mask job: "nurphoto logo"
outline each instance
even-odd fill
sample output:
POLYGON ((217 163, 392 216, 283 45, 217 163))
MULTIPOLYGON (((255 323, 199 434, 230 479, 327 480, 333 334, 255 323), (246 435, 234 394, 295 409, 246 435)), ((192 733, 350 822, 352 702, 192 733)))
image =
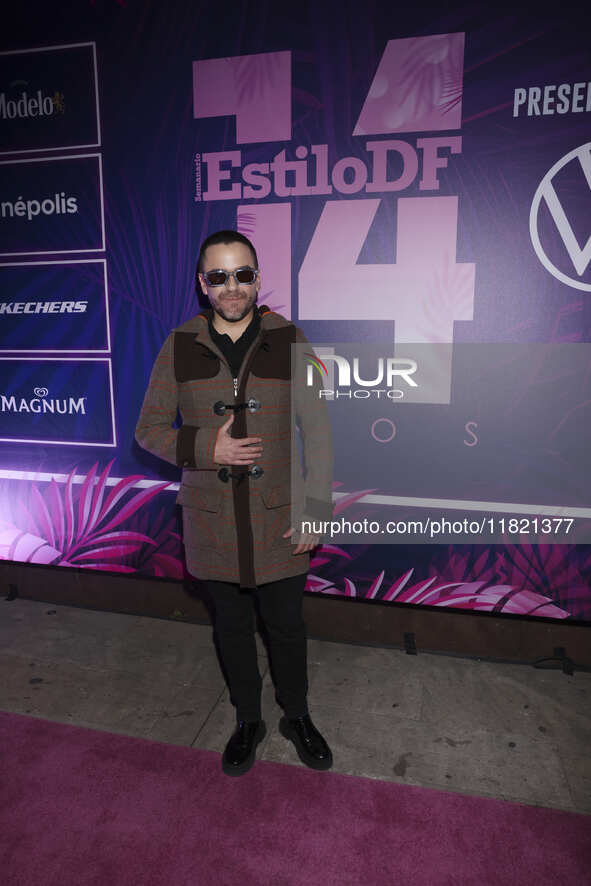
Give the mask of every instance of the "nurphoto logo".
POLYGON ((306 352, 306 384, 309 388, 314 385, 314 369, 319 374, 323 383, 328 381, 329 371, 325 362, 333 363, 337 370, 336 387, 320 389, 318 393, 319 399, 368 399, 372 397, 380 398, 383 393, 387 398, 396 400, 403 399, 405 391, 394 387, 394 382, 404 382, 407 387, 418 388, 418 383, 411 377, 416 373, 418 366, 415 360, 406 358, 378 357, 374 377, 367 379, 361 377, 358 357, 354 357, 351 362, 345 357, 334 354, 323 354, 321 360, 316 354, 306 352), (352 380, 359 388, 352 388, 352 380), (382 383, 386 387, 378 387, 382 383))

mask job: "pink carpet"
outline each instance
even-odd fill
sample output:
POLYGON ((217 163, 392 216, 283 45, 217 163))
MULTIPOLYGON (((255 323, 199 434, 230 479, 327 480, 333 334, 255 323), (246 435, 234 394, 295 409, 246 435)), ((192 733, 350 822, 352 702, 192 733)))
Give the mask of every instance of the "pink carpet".
POLYGON ((591 882, 591 817, 565 812, 259 761, 247 775, 231 780, 220 772, 220 755, 7 713, 0 713, 0 877, 4 886, 266 886, 439 886, 546 886, 583 886, 591 882))

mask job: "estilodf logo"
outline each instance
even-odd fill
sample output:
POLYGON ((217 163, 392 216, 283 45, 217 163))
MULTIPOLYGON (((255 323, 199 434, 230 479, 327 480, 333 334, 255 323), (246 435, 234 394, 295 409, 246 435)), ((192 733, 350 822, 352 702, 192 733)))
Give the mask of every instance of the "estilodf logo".
POLYGON ((46 215, 74 214, 78 212, 78 205, 76 196, 68 196, 63 191, 42 199, 23 199, 22 195, 18 196, 16 201, 2 201, 0 207, 0 214, 2 219, 13 218, 23 218, 29 221, 41 214, 46 215))
MULTIPOLYGON (((591 234, 582 248, 577 237, 575 220, 572 216, 572 210, 566 208, 558 195, 555 184, 558 175, 565 167, 570 174, 576 176, 578 193, 583 195, 587 212, 580 215, 588 220, 591 216, 591 141, 571 151, 555 163, 543 178, 535 193, 530 210, 530 237, 537 256, 546 269, 557 279, 569 286, 586 291, 591 291, 591 275, 587 274, 591 261, 591 234), (548 242, 556 231, 561 239, 564 249, 562 260, 557 259, 553 252, 553 261, 548 254, 548 242), (547 209, 551 222, 547 218, 547 213, 542 212, 543 206, 547 209)), ((584 229, 583 237, 587 235, 584 229)))

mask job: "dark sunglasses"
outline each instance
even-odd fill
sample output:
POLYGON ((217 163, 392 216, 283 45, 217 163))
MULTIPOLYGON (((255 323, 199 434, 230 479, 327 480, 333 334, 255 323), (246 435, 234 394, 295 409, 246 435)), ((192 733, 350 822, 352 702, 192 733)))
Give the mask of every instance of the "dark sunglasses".
POLYGON ((217 269, 206 272, 203 275, 209 286, 215 287, 224 285, 230 276, 233 276, 237 284, 251 284, 255 282, 259 271, 248 266, 246 266, 232 271, 228 271, 221 269, 217 269))

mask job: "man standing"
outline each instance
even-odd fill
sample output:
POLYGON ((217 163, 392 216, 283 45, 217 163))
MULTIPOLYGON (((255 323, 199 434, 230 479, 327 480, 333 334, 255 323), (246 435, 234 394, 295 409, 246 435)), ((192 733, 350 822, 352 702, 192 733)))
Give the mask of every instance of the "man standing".
POLYGON ((307 341, 301 330, 283 317, 256 303, 261 284, 256 252, 251 242, 236 231, 220 231, 208 237, 201 246, 196 277, 211 306, 172 332, 165 341, 153 369, 136 430, 136 439, 146 450, 184 469, 177 501, 182 505, 184 542, 188 572, 204 582, 215 603, 215 632, 238 722, 222 756, 222 769, 228 775, 241 775, 250 769, 266 729, 261 710, 261 678, 258 670, 253 607, 255 594, 268 633, 271 664, 277 700, 285 712, 279 724, 280 732, 294 743, 301 761, 315 769, 329 769, 333 762, 330 748, 312 722, 307 705, 306 629, 302 617, 303 592, 312 548, 318 543, 318 537, 302 534, 292 524, 292 478, 300 472, 291 462, 292 405, 301 434, 306 475, 296 499, 299 519, 331 519, 330 429, 325 411, 313 405, 314 389, 300 394, 308 403, 292 402, 291 367, 290 345, 307 341))

